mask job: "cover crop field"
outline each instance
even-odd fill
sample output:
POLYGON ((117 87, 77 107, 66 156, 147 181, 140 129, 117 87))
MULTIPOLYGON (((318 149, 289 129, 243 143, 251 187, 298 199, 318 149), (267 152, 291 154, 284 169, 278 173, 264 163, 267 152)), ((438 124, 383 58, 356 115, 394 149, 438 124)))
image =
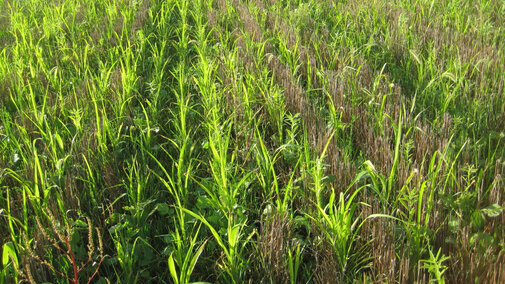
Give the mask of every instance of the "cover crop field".
POLYGON ((501 0, 370 0, 278 0, 0 0, 0 242, 1 248, 0 283, 351 283, 355 282, 402 283, 505 283, 505 68, 505 2, 501 0))

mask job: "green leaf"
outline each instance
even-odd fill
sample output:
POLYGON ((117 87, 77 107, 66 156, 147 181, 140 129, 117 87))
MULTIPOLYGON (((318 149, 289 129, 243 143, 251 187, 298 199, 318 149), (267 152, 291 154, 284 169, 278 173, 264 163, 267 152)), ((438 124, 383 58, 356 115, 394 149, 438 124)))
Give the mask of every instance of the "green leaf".
POLYGON ((163 216, 164 216, 169 214, 170 212, 171 211, 169 206, 165 203, 158 203, 156 207, 159 214, 163 216))
POLYGON ((481 212, 489 217, 496 217, 501 214, 502 211, 505 207, 499 206, 501 205, 494 203, 496 204, 489 205, 488 207, 481 209, 481 212))
POLYGON ((60 135, 57 132, 56 134, 55 132, 54 137, 57 143, 60 148, 61 149, 63 150, 64 149, 64 145, 60 135))
POLYGON ((175 265, 175 263, 173 257, 173 253, 171 253, 168 259, 168 262, 170 273, 172 277, 172 278, 176 284, 180 282, 179 281, 176 270, 175 265))
POLYGON ((78 220, 75 221, 75 225, 81 227, 86 227, 88 226, 87 223, 86 223, 83 221, 78 219, 78 220))
MULTIPOLYGON (((198 259, 203 251, 206 243, 205 241, 202 245, 200 245, 195 254, 192 258, 189 265, 187 275, 187 282, 190 278, 190 276, 194 269, 198 260, 198 259)), ((194 282, 197 283, 204 283, 202 282, 194 282)))
POLYGON ((16 267, 20 266, 19 265, 18 259, 15 250, 14 246, 12 242, 8 242, 3 245, 2 261, 3 267, 7 266, 9 262, 9 258, 13 262, 16 267))
POLYGON ((229 241, 230 247, 235 247, 237 244, 239 239, 240 233, 240 229, 241 227, 239 223, 229 230, 229 241))

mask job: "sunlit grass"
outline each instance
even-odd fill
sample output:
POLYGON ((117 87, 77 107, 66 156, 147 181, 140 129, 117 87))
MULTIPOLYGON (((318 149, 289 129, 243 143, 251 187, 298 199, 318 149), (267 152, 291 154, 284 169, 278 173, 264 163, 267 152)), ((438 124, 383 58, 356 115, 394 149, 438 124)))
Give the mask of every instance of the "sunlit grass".
POLYGON ((6 1, 0 3, 0 234, 2 257, 0 283, 29 282, 73 283, 144 282, 181 283, 205 282, 228 283, 443 282, 458 283, 505 281, 503 220, 505 163, 504 26, 505 6, 499 1, 328 1, 158 0, 6 1))

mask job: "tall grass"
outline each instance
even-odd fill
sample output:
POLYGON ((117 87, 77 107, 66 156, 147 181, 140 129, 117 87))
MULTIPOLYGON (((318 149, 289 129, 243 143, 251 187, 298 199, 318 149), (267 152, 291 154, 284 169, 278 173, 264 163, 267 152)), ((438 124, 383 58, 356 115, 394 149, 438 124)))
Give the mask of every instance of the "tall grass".
POLYGON ((414 282, 460 283, 473 282, 505 282, 504 262, 505 108, 504 6, 498 1, 328 1, 158 0, 6 1, 0 3, 0 229, 1 250, 0 283, 26 282, 89 283, 94 282, 257 283, 414 282))

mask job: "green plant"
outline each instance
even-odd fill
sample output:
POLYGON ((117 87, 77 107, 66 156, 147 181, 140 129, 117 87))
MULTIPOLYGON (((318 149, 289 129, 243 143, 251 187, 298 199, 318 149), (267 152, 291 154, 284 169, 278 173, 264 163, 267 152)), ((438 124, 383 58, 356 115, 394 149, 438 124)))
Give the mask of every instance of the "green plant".
POLYGON ((196 241, 200 227, 198 228, 190 240, 189 245, 185 246, 184 241, 178 230, 174 233, 174 237, 176 246, 176 250, 170 254, 168 260, 168 264, 170 271, 171 276, 174 283, 189 283, 191 275, 195 267, 196 263, 202 252, 206 243, 203 243, 196 248, 196 241), (178 275, 176 268, 176 264, 179 268, 179 273, 178 275), (196 251, 192 250, 196 249, 196 251))
POLYGON ((500 1, 335 1, 145 0, 45 1, 0 1, 0 240, 2 247, 0 282, 146 282, 328 282, 503 282, 504 234, 501 224, 505 167, 505 99, 503 95, 505 44, 503 37, 505 8, 500 1), (96 249, 89 250, 88 226, 96 249), (96 244, 99 230, 104 252, 96 244))
POLYGON ((441 251, 440 247, 435 256, 430 248, 429 253, 429 259, 421 260, 424 263, 423 268, 427 269, 432 276, 433 276, 432 280, 436 283, 445 283, 445 279, 444 279, 443 275, 447 268, 443 263, 449 259, 450 258, 444 255, 441 255, 441 251))

